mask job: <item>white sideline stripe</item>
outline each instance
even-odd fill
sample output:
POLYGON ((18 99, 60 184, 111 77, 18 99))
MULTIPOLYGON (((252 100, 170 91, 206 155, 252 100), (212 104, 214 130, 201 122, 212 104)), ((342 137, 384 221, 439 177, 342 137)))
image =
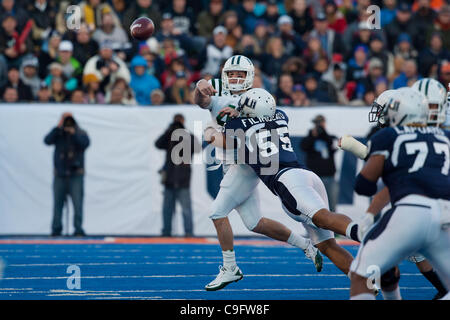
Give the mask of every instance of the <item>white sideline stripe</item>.
MULTIPOLYGON (((120 279, 143 278, 183 278, 206 277, 213 277, 216 275, 206 274, 201 274, 197 275, 112 275, 90 276, 81 276, 80 279, 120 279)), ((315 273, 313 274, 249 274, 243 275, 246 277, 348 277, 344 274, 327 274, 315 273)), ((17 277, 3 278, 3 280, 50 280, 67 279, 67 276, 54 277, 48 276, 42 277, 17 277)), ((402 274, 402 276, 423 276, 419 273, 415 273, 413 274, 402 274)))
MULTIPOLYGON (((62 266, 74 265, 83 266, 91 266, 114 265, 178 265, 209 264, 215 264, 219 265, 221 263, 219 259, 216 261, 194 262, 99 262, 83 263, 69 262, 65 263, 27 264, 11 264, 7 266, 14 267, 39 267, 62 266)), ((275 264, 292 264, 292 262, 283 261, 272 263, 266 262, 244 261, 239 261, 239 264, 275 264)), ((303 265, 310 264, 312 265, 312 262, 295 262, 295 264, 299 264, 303 265)), ((330 265, 334 263, 328 262, 324 262, 323 265, 330 265)))
MULTIPOLYGON (((166 259, 169 260, 192 259, 193 260, 210 260, 215 259, 220 260, 224 257, 220 256, 161 256, 160 260, 166 259)), ((246 259, 255 260, 289 260, 306 259, 308 258, 295 255, 290 257, 288 256, 258 256, 246 257, 246 259)), ((50 258, 61 259, 79 259, 81 255, 66 255, 62 256, 58 255, 27 255, 23 256, 20 256, 20 258, 33 259, 46 259, 50 258)), ((82 259, 131 259, 136 258, 136 255, 128 255, 124 256, 118 255, 113 256, 93 255, 82 255, 82 259)), ((139 259, 153 259, 156 257, 149 255, 144 256, 139 256, 139 259)), ((3 255, 2 257, 6 259, 13 258, 17 258, 17 255, 3 255)))
POLYGON ((49 294, 46 296, 106 296, 115 296, 119 297, 120 295, 121 294, 107 293, 65 293, 63 294, 49 294))
MULTIPOLYGON (((105 296, 107 297, 94 297, 93 299, 99 300, 102 299, 125 299, 142 300, 163 300, 164 298, 160 296, 135 296, 117 297, 111 297, 105 296)), ((188 299, 191 300, 193 299, 188 299)), ((170 300, 172 300, 171 298, 170 300)))
MULTIPOLYGON (((216 275, 210 274, 206 275, 201 275, 129 275, 95 276, 81 276, 80 279, 125 279, 148 278, 183 278, 206 277, 213 277, 216 275)), ((332 274, 328 275, 324 274, 306 274, 300 275, 264 274, 266 275, 260 274, 262 275, 245 275, 245 277, 311 277, 315 276, 328 277, 347 277, 345 274, 337 275, 332 274)), ((67 279, 67 276, 52 277, 48 276, 42 277, 19 277, 3 278, 3 280, 50 280, 67 279)))
MULTIPOLYGON (((107 250, 95 250, 96 253, 127 253, 127 256, 129 256, 129 253, 138 253, 142 252, 149 253, 156 253, 161 252, 168 253, 166 252, 175 253, 193 252, 200 253, 216 253, 221 250, 212 249, 206 250, 197 249, 191 250, 178 249, 166 250, 118 250, 111 249, 107 250)), ((79 250, 70 250, 66 249, 64 250, 58 250, 58 253, 92 253, 93 250, 85 250, 87 249, 79 250)), ((251 253, 263 253, 267 252, 263 249, 247 249, 245 250, 240 250, 240 252, 251 253)), ((0 252, 11 253, 19 253, 26 252, 23 250, 17 250, 11 249, 1 250, 0 248, 0 252)), ((291 253, 295 254, 300 249, 292 249, 288 250, 283 250, 287 253, 291 253)), ((46 257, 49 255, 42 254, 40 256, 46 257)), ((45 252, 45 250, 39 250, 39 252, 45 252)), ((30 254, 32 251, 27 250, 30 254)), ((281 257, 286 257, 284 256, 278 256, 281 257)), ((49 250, 51 252, 55 251, 49 250)))

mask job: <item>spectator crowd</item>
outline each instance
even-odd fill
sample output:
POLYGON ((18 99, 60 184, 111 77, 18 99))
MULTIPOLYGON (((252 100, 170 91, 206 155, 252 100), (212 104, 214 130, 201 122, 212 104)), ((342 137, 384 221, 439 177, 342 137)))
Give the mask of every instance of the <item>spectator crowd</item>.
POLYGON ((385 89, 409 86, 422 77, 433 77, 447 87, 450 80, 450 5, 448 0, 179 0, 86 0, 82 1, 30 0, 0 0, 0 98, 2 102, 58 102, 136 105, 193 104, 193 88, 199 79, 220 77, 222 64, 233 54, 241 54, 250 58, 255 64, 254 86, 266 88, 275 96, 279 105, 294 106, 306 106, 318 104, 369 105, 385 89), (147 16, 155 22, 155 34, 146 41, 138 41, 130 37, 129 28, 133 21, 140 16, 147 16), (72 28, 71 5, 78 5, 81 17, 80 26, 72 28), (372 4, 380 8, 379 15, 368 9, 372 4), (374 21, 380 28, 371 28, 374 21))

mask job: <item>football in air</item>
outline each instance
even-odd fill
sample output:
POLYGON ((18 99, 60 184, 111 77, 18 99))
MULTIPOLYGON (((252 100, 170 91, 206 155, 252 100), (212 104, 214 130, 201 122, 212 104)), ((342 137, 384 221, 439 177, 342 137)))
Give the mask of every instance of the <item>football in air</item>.
POLYGON ((155 28, 154 24, 152 20, 146 17, 140 17, 133 22, 130 27, 130 32, 133 38, 137 39, 138 40, 146 40, 151 37, 153 33, 155 28))

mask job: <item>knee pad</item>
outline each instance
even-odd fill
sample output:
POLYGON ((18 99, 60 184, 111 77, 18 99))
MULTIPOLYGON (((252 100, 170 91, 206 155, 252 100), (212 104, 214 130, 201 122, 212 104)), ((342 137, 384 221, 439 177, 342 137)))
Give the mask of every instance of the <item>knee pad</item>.
POLYGON ((381 276, 381 287, 384 288, 390 287, 398 283, 400 279, 400 272, 398 268, 399 267, 394 267, 390 269, 381 276))

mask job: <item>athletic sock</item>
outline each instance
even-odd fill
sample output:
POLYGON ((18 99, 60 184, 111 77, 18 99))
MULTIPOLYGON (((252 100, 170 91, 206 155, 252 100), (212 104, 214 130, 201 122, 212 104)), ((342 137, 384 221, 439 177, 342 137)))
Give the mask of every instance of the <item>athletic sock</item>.
POLYGON ((373 294, 369 293, 363 293, 350 297, 350 300, 375 300, 375 296, 373 294))
POLYGON ((237 265, 236 262, 235 255, 235 251, 233 250, 225 250, 227 251, 222 251, 223 259, 223 267, 228 270, 234 270, 237 265))
POLYGON ((402 300, 400 292, 400 288, 398 285, 393 291, 389 291, 381 290, 383 295, 384 300, 402 300))
POLYGON ((304 250, 307 248, 308 244, 307 239, 293 232, 292 231, 287 241, 290 245, 297 247, 303 250, 304 250))
POLYGON ((446 294, 447 292, 446 288, 445 288, 437 274, 434 270, 433 270, 426 272, 422 272, 422 273, 430 283, 432 283, 434 287, 438 290, 438 292, 442 294, 446 294))
POLYGON ((358 234, 357 236, 358 230, 358 224, 354 222, 351 222, 347 227, 346 232, 346 236, 351 239, 355 241, 360 242, 360 241, 358 238, 358 234))

